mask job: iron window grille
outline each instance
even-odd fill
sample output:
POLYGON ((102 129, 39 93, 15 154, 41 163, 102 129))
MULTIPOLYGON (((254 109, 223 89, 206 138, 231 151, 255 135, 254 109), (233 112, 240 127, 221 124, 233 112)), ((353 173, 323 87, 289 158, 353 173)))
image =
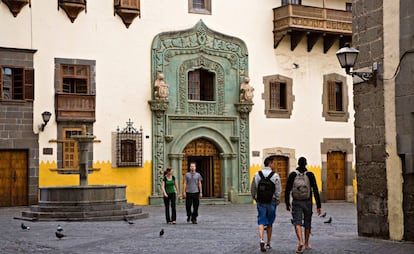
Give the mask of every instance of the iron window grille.
POLYGON ((129 119, 125 128, 121 130, 118 126, 117 130, 116 145, 117 149, 116 158, 116 163, 117 167, 143 167, 143 143, 142 132, 143 134, 142 126, 139 131, 133 127, 133 122, 129 119))

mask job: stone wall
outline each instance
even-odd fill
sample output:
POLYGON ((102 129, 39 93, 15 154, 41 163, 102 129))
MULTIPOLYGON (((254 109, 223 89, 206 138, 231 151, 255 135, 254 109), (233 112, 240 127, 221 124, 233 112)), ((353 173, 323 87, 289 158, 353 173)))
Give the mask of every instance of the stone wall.
MULTIPOLYGON (((39 158, 38 135, 33 133, 33 101, 13 100, 6 101, 0 100, 0 149, 7 150, 23 150, 27 151, 28 175, 28 205, 37 203, 38 199, 38 176, 39 158)), ((7 48, 0 48, 0 66, 8 66, 32 68, 33 66, 33 54, 35 51, 31 50, 7 48)), ((40 114, 38 117, 41 118, 40 114)))
MULTIPOLYGON (((364 83, 354 84, 355 133, 357 185, 358 192, 357 201, 358 233, 362 236, 372 236, 382 238, 388 238, 389 234, 388 213, 388 201, 386 165, 385 115, 384 102, 384 87, 382 81, 374 77, 374 79, 364 83)), ((384 56, 383 49, 383 12, 382 1, 360 0, 353 1, 353 46, 360 50, 357 63, 354 70, 359 68, 370 67, 374 60, 380 62, 384 56)))

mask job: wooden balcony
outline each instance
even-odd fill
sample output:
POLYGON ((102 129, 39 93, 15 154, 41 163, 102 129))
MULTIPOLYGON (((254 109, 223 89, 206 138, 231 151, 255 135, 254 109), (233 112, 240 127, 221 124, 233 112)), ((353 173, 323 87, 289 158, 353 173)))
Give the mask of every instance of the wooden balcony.
POLYGON ((337 10, 324 8, 299 5, 285 5, 273 9, 274 17, 274 48, 277 48, 279 44, 285 36, 289 34, 291 42, 291 50, 293 51, 302 39, 306 36, 307 38, 307 49, 309 53, 320 37, 323 38, 324 53, 326 53, 332 46, 335 41, 339 39, 339 44, 341 48, 346 42, 352 42, 352 12, 350 11, 337 10))
POLYGON ((95 95, 70 94, 56 94, 56 122, 65 121, 88 122, 95 122, 95 95))

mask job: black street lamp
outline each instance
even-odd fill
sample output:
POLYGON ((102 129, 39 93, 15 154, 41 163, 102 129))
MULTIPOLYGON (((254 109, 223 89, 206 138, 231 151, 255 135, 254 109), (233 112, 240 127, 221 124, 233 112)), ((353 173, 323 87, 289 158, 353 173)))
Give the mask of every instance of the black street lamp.
POLYGON ((362 80, 366 81, 370 80, 373 76, 373 72, 372 71, 366 72, 351 72, 351 68, 353 68, 357 59, 359 52, 360 51, 356 49, 349 46, 349 43, 345 43, 345 46, 337 51, 336 54, 342 68, 344 68, 347 74, 353 76, 357 76, 361 78, 362 80))

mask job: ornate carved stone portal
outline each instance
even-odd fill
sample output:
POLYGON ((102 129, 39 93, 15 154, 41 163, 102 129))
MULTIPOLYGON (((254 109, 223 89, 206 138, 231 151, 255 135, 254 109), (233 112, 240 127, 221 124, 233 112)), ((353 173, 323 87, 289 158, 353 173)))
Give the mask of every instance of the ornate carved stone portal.
POLYGON ((210 172, 204 176, 212 189, 210 198, 220 199, 225 202, 244 203, 251 202, 249 190, 249 114, 254 103, 245 101, 240 102, 240 85, 248 76, 248 54, 246 46, 242 40, 213 31, 206 26, 203 21, 199 21, 193 28, 181 31, 171 31, 159 34, 153 40, 151 56, 152 65, 151 82, 153 92, 158 73, 163 73, 165 82, 169 87, 168 99, 160 100, 154 96, 149 102, 152 112, 153 186, 150 204, 160 204, 162 200, 160 185, 160 180, 166 167, 173 167, 180 187, 187 168, 183 168, 190 161, 197 161, 200 172, 210 172), (199 148, 189 152, 189 144, 208 144, 215 152, 211 153, 199 148), (199 74, 198 79, 194 79, 193 73, 199 74), (206 83, 201 80, 205 75, 206 83))

